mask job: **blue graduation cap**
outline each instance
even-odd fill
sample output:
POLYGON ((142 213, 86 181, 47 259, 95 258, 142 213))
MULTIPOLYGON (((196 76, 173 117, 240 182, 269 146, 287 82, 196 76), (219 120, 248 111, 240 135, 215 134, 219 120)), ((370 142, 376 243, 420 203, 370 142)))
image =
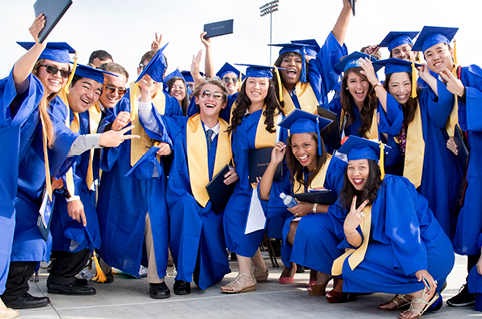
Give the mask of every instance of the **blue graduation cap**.
POLYGON ((359 60, 361 58, 368 58, 373 62, 377 61, 373 56, 362 53, 358 51, 356 51, 343 58, 343 60, 336 64, 334 67, 342 72, 346 72, 348 69, 356 67, 361 67, 359 60))
MULTIPOLYGON (((77 53, 71 46, 64 42, 48 42, 45 48, 39 58, 40 59, 46 59, 61 63, 69 63, 70 59, 69 53, 77 53)), ((17 42, 20 46, 27 50, 29 50, 36 42, 17 42)))
POLYGON ((313 50, 317 49, 316 48, 310 45, 297 43, 285 43, 283 44, 268 44, 268 46, 272 46, 281 47, 281 50, 279 51, 279 55, 290 52, 301 54, 302 56, 303 63, 302 64, 302 71, 300 77, 300 81, 303 82, 307 82, 306 73, 305 62, 306 48, 310 48, 313 50))
POLYGON ((194 82, 194 80, 190 72, 191 71, 181 71, 182 76, 183 76, 187 83, 188 82, 194 82))
MULTIPOLYGON (((320 133, 325 127, 332 123, 332 120, 321 117, 305 111, 298 109, 296 109, 291 113, 282 121, 278 125, 282 127, 290 130, 290 134, 309 133, 313 132, 317 134, 319 141, 321 141, 320 133)), ((321 142, 319 142, 318 145, 318 155, 322 155, 321 146, 321 142)))
POLYGON ((167 42, 163 47, 159 49, 153 57, 148 64, 143 70, 135 82, 139 82, 147 73, 155 82, 163 82, 164 71, 167 67, 167 63, 164 54, 162 53, 168 44, 167 42))
POLYGON ((216 74, 216 76, 217 76, 222 79, 226 73, 234 73, 239 78, 241 74, 244 78, 244 74, 243 74, 236 68, 230 64, 226 62, 216 74))
POLYGON ((183 75, 179 69, 177 69, 175 70, 169 74, 164 78, 164 82, 167 83, 170 79, 174 77, 178 77, 182 78, 185 83, 186 81, 183 75))
MULTIPOLYGON (((266 77, 270 79, 274 78, 273 77, 272 72, 271 70, 275 69, 274 67, 270 66, 266 66, 247 64, 238 64, 236 63, 235 65, 247 66, 246 73, 246 77, 252 77, 257 78, 266 77)), ((276 68, 279 70, 285 70, 282 68, 276 68)))
POLYGON ((97 81, 98 83, 103 84, 104 82, 104 74, 107 74, 112 75, 118 77, 118 75, 88 66, 80 64, 77 64, 77 67, 75 71, 75 75, 85 78, 88 78, 97 81))
POLYGON ((422 65, 418 63, 413 63, 410 61, 394 58, 388 58, 390 59, 380 60, 373 63, 373 66, 376 72, 382 68, 382 67, 386 67, 384 71, 386 76, 387 75, 393 73, 406 72, 413 73, 413 69, 412 66, 417 67, 421 67, 422 65))
POLYGON ((420 51, 424 52, 431 47, 439 43, 444 43, 450 45, 451 42, 458 30, 458 28, 437 27, 431 26, 424 26, 411 50, 416 51, 420 51))
POLYGON ((405 31, 399 32, 391 31, 393 32, 389 32, 387 36, 380 42, 379 46, 382 47, 387 47, 390 52, 395 48, 401 45, 406 44, 413 46, 413 40, 417 35, 420 32, 415 32, 405 31))
POLYGON ((315 39, 307 39, 305 40, 291 40, 292 43, 299 44, 303 44, 308 45, 305 47, 306 53, 307 55, 311 56, 316 57, 317 53, 321 50, 321 48, 315 39))
POLYGON ((127 177, 133 175, 135 175, 138 179, 143 180, 148 180, 154 178, 159 178, 163 175, 163 170, 162 166, 156 156, 156 154, 160 147, 152 146, 134 165, 125 175, 127 177))

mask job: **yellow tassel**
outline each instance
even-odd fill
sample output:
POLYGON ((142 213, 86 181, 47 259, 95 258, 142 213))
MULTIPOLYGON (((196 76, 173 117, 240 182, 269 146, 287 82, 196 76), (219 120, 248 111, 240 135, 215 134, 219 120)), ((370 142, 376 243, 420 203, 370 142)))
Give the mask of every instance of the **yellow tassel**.
POLYGON ((281 103, 283 101, 282 84, 278 68, 277 69, 276 65, 273 65, 277 78, 279 90, 279 97, 281 103))
POLYGON ((132 108, 135 102, 134 102, 137 97, 138 85, 139 87, 138 83, 135 83, 134 89, 131 93, 130 91, 130 96, 131 114, 131 120, 133 120, 135 115, 132 114, 132 108))
POLYGON ((413 61, 412 61, 411 65, 412 69, 412 92, 411 96, 412 98, 416 98, 417 96, 417 90, 416 92, 417 85, 417 81, 415 65, 413 61))
POLYGON ((385 173, 384 168, 384 144, 381 142, 379 142, 380 146, 380 156, 379 165, 381 173, 381 180, 385 179, 384 178, 385 173))
POLYGON ((454 50, 453 48, 454 54, 454 63, 457 64, 458 64, 457 57, 456 43, 456 39, 453 40, 454 44, 454 50))
POLYGON ((421 56, 420 51, 417 52, 418 62, 421 63, 421 56))
POLYGON ((94 260, 97 274, 92 280, 100 283, 104 283, 107 279, 106 275, 105 274, 101 268, 97 257, 95 252, 94 251, 93 256, 94 260))
POLYGON ((76 71, 78 57, 77 56, 77 52, 75 52, 74 61, 73 67, 71 73, 67 82, 63 89, 64 89, 65 93, 67 94, 71 93, 70 92, 69 88, 73 78, 75 74, 75 69, 76 71))
POLYGON ((238 92, 240 92, 242 83, 242 75, 240 71, 239 77, 239 81, 238 92))

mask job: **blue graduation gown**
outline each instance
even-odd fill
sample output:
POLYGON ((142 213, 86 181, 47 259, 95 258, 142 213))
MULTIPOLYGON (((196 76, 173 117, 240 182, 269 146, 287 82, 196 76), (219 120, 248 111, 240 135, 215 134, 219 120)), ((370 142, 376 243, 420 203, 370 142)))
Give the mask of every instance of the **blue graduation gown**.
POLYGON ((464 255, 475 255, 481 253, 476 244, 477 239, 482 230, 482 164, 482 121, 481 110, 482 88, 482 69, 474 64, 470 66, 461 68, 461 80, 466 89, 466 103, 462 103, 459 98, 458 109, 458 120, 461 129, 466 132, 468 143, 468 147, 470 154, 466 178, 467 182, 463 204, 458 216, 454 242, 454 248, 456 253, 464 255))
MULTIPOLYGON (((107 264, 139 278, 139 271, 141 263, 145 231, 146 212, 149 212, 152 229, 157 270, 160 278, 165 277, 167 267, 169 231, 166 199, 165 198, 166 176, 156 179, 142 180, 137 178, 135 174, 125 176, 132 167, 130 162, 131 154, 131 141, 127 140, 115 148, 102 148, 100 167, 103 171, 100 183, 97 210, 101 234, 101 246, 98 252, 107 264)), ((127 93, 115 107, 111 116, 105 118, 97 131, 102 132, 106 125, 113 123, 117 115, 122 111, 131 112, 129 93, 127 93)), ((182 111, 176 99, 166 95, 165 115, 181 115, 182 111)), ((158 114, 153 106, 154 115, 158 114)), ((131 134, 129 130, 126 134, 131 134)))
MULTIPOLYGON (((203 290, 221 281, 226 273, 230 273, 229 263, 227 258, 226 247, 223 230, 223 211, 216 214, 212 208, 211 201, 208 201, 204 208, 197 202, 192 193, 191 185, 187 161, 195 159, 188 159, 186 127, 189 117, 172 117, 162 116, 162 122, 173 142, 174 159, 171 167, 166 194, 168 201, 170 225, 170 245, 172 257, 176 266, 177 274, 175 280, 180 280, 191 282, 196 267, 199 275, 197 285, 203 290)), ((219 134, 228 134, 220 131, 213 141, 211 146, 208 150, 208 162, 210 179, 212 179, 217 149, 218 138, 219 134)))
MULTIPOLYGON (((9 269, 10 258, 15 226, 15 205, 18 183, 19 166, 20 156, 20 140, 22 130, 29 130, 32 124, 26 122, 30 118, 38 120, 38 106, 43 96, 43 86, 39 80, 31 74, 28 79, 29 86, 26 92, 20 93, 16 91, 12 70, 8 77, 0 80, 0 105, 2 112, 0 116, 0 137, 1 149, 10 151, 8 156, 3 156, 0 160, 2 169, 0 171, 0 296, 4 291, 9 269)), ((36 127, 36 123, 32 126, 36 127)))
MULTIPOLYGON (((370 240, 363 261, 352 271, 347 258, 343 265, 342 274, 344 281, 343 291, 348 292, 373 293, 378 292, 407 294, 424 289, 424 284, 416 278, 415 273, 419 270, 426 269, 438 283, 444 283, 454 264, 454 254, 451 242, 432 213, 425 198, 417 192, 412 183, 404 177, 389 175, 385 175, 383 182, 377 193, 377 197, 372 205, 371 216, 370 240)), ((337 247, 342 249, 351 247, 346 240, 343 230, 343 224, 348 211, 334 204, 333 209, 329 211, 335 226, 335 231, 342 243, 337 247)))
MULTIPOLYGON (((452 239, 454 235, 455 225, 455 212, 457 199, 461 176, 456 159, 452 152, 446 146, 446 135, 445 128, 437 127, 432 120, 429 113, 430 108, 442 109, 453 106, 453 95, 441 94, 439 99, 431 90, 425 88, 420 91, 419 101, 422 124, 423 137, 425 144, 423 170, 421 183, 417 190, 421 194, 428 200, 430 208, 441 225, 448 237, 452 239)), ((401 107, 391 95, 387 93, 387 114, 383 111, 381 105, 379 105, 380 122, 380 130, 392 137, 398 135, 402 127, 403 117, 403 112, 401 107)))

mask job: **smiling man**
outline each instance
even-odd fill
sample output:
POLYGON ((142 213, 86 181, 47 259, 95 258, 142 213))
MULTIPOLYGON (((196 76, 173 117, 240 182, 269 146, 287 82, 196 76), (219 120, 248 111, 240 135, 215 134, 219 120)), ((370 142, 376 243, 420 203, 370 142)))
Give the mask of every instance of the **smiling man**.
POLYGON ((113 74, 104 73, 104 79, 103 90, 102 94, 99 99, 99 106, 102 112, 102 118, 106 117, 112 113, 112 110, 125 94, 127 91, 126 87, 129 75, 124 67, 116 63, 112 62, 103 64, 97 69, 102 70, 113 74))

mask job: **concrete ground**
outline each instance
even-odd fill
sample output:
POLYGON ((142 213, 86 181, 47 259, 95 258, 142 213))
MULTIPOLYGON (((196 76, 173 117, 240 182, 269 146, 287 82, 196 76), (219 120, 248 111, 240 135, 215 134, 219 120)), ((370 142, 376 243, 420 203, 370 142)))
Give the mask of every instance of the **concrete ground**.
MULTIPOLYGON (((305 318, 360 318, 397 318, 399 312, 378 310, 377 305, 392 298, 387 294, 377 294, 358 296, 357 301, 341 304, 329 304, 323 296, 308 296, 306 288, 310 272, 296 274, 293 284, 281 285, 278 281, 282 268, 271 268, 271 262, 266 259, 270 274, 268 282, 258 284, 257 289, 253 292, 231 295, 221 293, 219 288, 234 278, 237 272, 236 262, 231 262, 232 273, 228 274, 221 283, 202 291, 192 283, 192 294, 185 296, 177 296, 172 291, 175 276, 173 267, 168 268, 167 284, 171 288, 171 298, 163 300, 154 300, 149 297, 149 286, 146 279, 129 279, 122 276, 115 276, 115 283, 107 284, 90 283, 98 290, 96 295, 86 297, 47 294, 46 282, 47 272, 40 273, 40 282, 30 284, 30 293, 37 296, 44 295, 51 299, 51 305, 38 309, 20 311, 20 318, 50 319, 57 318, 69 319, 142 318, 258 318, 305 318)), ((424 314, 424 318, 465 318, 482 317, 482 313, 474 311, 472 307, 453 308, 446 305, 445 301, 457 293, 460 287, 464 283, 466 274, 466 258, 457 255, 455 266, 447 281, 448 285, 443 293, 444 305, 438 312, 424 314)))

